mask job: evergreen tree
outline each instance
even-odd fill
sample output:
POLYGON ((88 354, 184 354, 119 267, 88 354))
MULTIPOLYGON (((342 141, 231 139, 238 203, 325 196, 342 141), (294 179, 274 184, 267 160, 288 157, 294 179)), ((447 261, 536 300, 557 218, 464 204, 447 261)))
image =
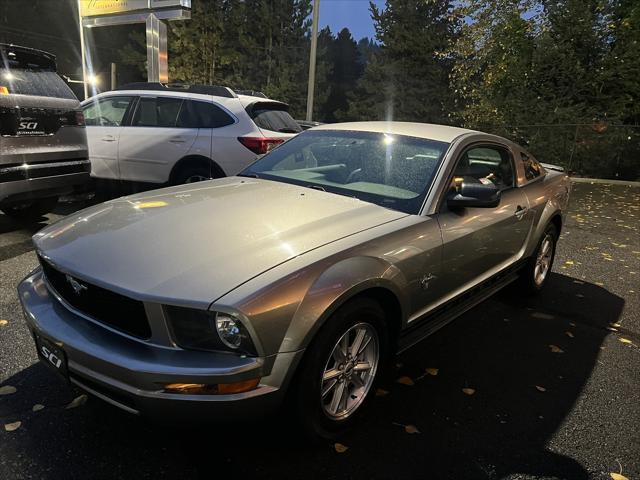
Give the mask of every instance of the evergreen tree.
POLYGON ((363 73, 363 66, 358 47, 349 30, 346 28, 341 30, 331 44, 329 49, 331 65, 331 72, 328 79, 330 90, 322 111, 322 117, 324 122, 335 122, 339 119, 344 117, 348 108, 348 96, 354 88, 356 83, 363 73))
POLYGON ((451 63, 445 52, 455 33, 456 19, 451 15, 452 5, 451 0, 387 0, 385 8, 380 10, 374 3, 369 4, 380 48, 368 64, 357 93, 350 103, 349 114, 350 118, 403 120, 446 123, 448 119, 446 114, 451 102, 448 80, 451 63))

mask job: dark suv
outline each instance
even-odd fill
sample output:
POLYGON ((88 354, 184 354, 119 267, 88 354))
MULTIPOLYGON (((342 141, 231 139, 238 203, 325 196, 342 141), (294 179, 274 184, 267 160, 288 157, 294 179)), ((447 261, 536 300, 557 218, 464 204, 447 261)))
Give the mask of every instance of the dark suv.
POLYGON ((55 56, 38 50, 0 43, 0 208, 5 214, 23 220, 34 219, 52 210, 60 195, 66 194, 88 182, 90 169, 84 119, 78 99, 56 71, 55 56))

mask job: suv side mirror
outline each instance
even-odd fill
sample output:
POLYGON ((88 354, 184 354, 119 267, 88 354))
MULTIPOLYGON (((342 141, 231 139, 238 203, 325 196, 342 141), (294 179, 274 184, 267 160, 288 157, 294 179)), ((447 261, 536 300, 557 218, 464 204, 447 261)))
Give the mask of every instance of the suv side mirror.
POLYGON ((449 196, 447 200, 447 204, 449 208, 462 208, 466 207, 483 208, 493 208, 498 206, 500 202, 500 191, 493 182, 482 183, 474 178, 465 177, 454 193, 449 196))

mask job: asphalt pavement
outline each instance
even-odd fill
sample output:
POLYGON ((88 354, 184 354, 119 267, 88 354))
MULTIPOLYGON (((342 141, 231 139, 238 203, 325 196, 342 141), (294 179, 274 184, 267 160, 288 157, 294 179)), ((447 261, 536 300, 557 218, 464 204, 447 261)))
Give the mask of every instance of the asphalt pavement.
POLYGON ((37 361, 34 345, 23 321, 15 286, 37 263, 29 237, 45 225, 86 205, 86 200, 65 203, 37 225, 23 226, 0 214, 0 392, 14 391, 0 396, 0 479, 280 478, 383 479, 420 478, 445 479, 609 479, 611 472, 640 480, 640 186, 579 183, 575 185, 552 276, 544 292, 536 298, 524 298, 512 287, 489 299, 400 357, 360 426, 340 440, 342 449, 331 443, 307 444, 289 426, 286 414, 251 423, 168 426, 150 424, 92 398, 75 408, 66 408, 79 395, 37 361))

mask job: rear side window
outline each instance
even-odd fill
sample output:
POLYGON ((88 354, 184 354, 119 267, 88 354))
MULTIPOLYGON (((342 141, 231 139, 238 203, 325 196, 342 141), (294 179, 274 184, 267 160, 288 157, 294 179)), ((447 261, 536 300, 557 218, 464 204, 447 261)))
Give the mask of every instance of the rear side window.
POLYGON ((525 176, 527 180, 532 180, 540 176, 542 172, 542 168, 539 162, 533 158, 522 152, 521 153, 521 157, 523 164, 524 168, 525 176))
POLYGON ((178 115, 180 111, 183 100, 178 98, 148 97, 141 97, 132 120, 132 126, 161 127, 175 127, 178 115))
POLYGON ((298 133, 302 131, 300 126, 291 116, 287 111, 286 106, 277 103, 259 102, 246 109, 254 122, 259 128, 276 132, 285 133, 298 133))
POLYGON ((184 128, 220 128, 235 123, 235 119, 218 106, 212 103, 190 100, 186 100, 183 104, 180 113, 178 117, 177 126, 184 128))
POLYGON ((126 112, 133 98, 126 96, 118 96, 116 97, 103 98, 84 107, 83 110, 86 126, 121 126, 123 120, 126 112))

